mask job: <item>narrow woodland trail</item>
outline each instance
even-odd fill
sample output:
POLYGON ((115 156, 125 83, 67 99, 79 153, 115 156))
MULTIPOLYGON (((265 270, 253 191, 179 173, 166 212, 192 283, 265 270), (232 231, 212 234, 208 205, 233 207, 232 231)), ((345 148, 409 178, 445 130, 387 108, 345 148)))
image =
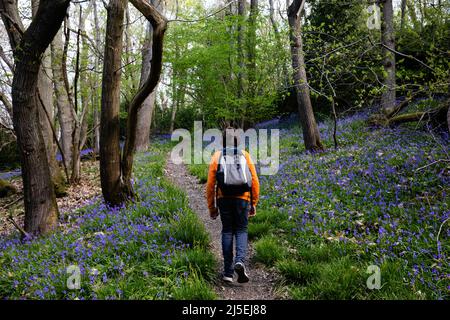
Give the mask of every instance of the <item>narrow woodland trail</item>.
POLYGON ((254 250, 251 243, 249 245, 249 258, 246 265, 248 273, 251 281, 245 284, 240 284, 235 281, 233 284, 227 284, 223 282, 219 276, 223 268, 223 261, 221 247, 221 226, 220 217, 215 220, 210 220, 205 195, 205 185, 199 183, 198 179, 194 176, 190 175, 185 165, 177 165, 173 163, 169 157, 166 167, 166 175, 174 184, 186 192, 189 201, 189 205, 193 211, 197 213, 199 217, 204 224, 211 238, 211 242, 210 247, 219 262, 219 266, 217 280, 215 284, 215 290, 220 299, 225 300, 267 300, 280 299, 281 297, 277 295, 274 289, 274 285, 276 278, 272 275, 253 259, 254 254, 254 250))

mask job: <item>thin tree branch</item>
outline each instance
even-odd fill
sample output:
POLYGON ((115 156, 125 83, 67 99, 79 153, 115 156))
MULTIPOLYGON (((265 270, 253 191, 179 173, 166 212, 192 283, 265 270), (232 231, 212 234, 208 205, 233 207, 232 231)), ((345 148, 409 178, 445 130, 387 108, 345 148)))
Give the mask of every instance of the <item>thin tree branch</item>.
POLYGON ((67 167, 66 166, 66 162, 64 152, 60 144, 57 136, 56 131, 49 115, 46 108, 40 93, 38 89, 37 94, 40 104, 44 111, 47 119, 50 125, 52 131, 53 137, 57 145, 58 149, 61 154, 62 158, 62 161, 67 181, 70 181, 67 167))
POLYGON ((12 61, 7 57, 1 45, 0 46, 0 58, 2 58, 2 59, 10 69, 12 72, 14 69, 14 65, 12 61))
POLYGON ((3 92, 0 92, 0 100, 5 106, 8 112, 12 119, 12 115, 13 109, 11 101, 9 100, 3 92))
POLYGON ((12 223, 15 228, 21 233, 24 238, 30 238, 30 234, 29 234, 21 227, 16 223, 12 216, 12 213, 10 213, 7 218, 8 221, 12 223))
POLYGON ((221 8, 208 15, 201 18, 196 19, 192 20, 178 19, 172 19, 167 21, 168 23, 173 22, 179 22, 190 23, 199 22, 207 19, 227 9, 231 4, 236 2, 238 0, 232 0, 226 4, 221 8))

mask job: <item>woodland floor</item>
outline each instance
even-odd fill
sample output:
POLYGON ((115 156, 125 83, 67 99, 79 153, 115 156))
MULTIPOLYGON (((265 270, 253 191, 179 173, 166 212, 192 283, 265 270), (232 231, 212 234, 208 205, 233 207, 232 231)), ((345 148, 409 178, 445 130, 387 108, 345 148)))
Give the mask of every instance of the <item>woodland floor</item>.
POLYGON ((234 284, 227 284, 222 281, 220 276, 223 269, 223 261, 221 247, 221 225, 220 218, 213 220, 209 218, 205 194, 205 185, 200 183, 197 177, 190 175, 185 165, 177 165, 170 161, 170 157, 167 161, 165 172, 169 180, 175 185, 187 194, 189 205, 194 212, 199 216, 211 238, 210 248, 218 261, 217 280, 214 288, 219 298, 223 300, 264 300, 283 299, 283 294, 275 289, 278 280, 276 274, 268 270, 261 264, 255 261, 254 257, 255 251, 251 242, 249 243, 248 254, 248 260, 246 265, 250 280, 247 284, 240 284, 236 282, 236 274, 234 284))
MULTIPOLYGON (((98 161, 91 160, 81 161, 80 179, 80 183, 71 185, 67 189, 67 195, 63 197, 57 198, 57 202, 60 213, 67 212, 83 206, 87 201, 97 196, 101 195, 99 165, 98 161)), ((17 225, 23 225, 24 213, 23 194, 22 178, 19 176, 9 181, 17 188, 18 192, 15 194, 4 198, 0 198, 0 236, 5 236, 16 230, 12 223, 7 220, 10 211, 17 225)))

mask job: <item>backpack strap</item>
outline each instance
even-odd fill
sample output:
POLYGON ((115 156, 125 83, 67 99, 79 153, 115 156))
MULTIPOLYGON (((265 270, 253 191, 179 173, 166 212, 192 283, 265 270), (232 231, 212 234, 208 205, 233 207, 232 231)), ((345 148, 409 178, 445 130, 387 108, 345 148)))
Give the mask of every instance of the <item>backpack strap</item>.
MULTIPOLYGON (((250 209, 252 206, 253 200, 253 196, 252 187, 250 189, 250 209)), ((244 156, 245 158, 245 154, 243 150, 242 149, 242 153, 244 156)), ((247 161, 247 165, 250 169, 249 163, 247 161)), ((250 179, 254 178, 253 177, 251 174, 250 179)), ((252 185, 253 187, 253 183, 252 181, 252 185)))
MULTIPOLYGON (((215 195, 216 209, 218 206, 218 191, 219 187, 218 186, 218 182, 216 181, 215 195)), ((220 160, 222 156, 222 154, 224 151, 224 150, 219 154, 218 161, 216 171, 217 172, 219 171, 220 167, 220 160)))

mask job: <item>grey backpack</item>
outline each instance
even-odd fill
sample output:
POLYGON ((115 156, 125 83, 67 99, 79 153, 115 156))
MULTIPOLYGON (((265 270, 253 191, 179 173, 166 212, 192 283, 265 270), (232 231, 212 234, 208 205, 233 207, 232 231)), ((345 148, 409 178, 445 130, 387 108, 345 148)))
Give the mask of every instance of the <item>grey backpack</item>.
POLYGON ((243 151, 236 148, 224 148, 219 157, 218 166, 216 176, 217 184, 224 195, 231 196, 241 195, 246 192, 251 191, 252 181, 252 176, 243 151))

